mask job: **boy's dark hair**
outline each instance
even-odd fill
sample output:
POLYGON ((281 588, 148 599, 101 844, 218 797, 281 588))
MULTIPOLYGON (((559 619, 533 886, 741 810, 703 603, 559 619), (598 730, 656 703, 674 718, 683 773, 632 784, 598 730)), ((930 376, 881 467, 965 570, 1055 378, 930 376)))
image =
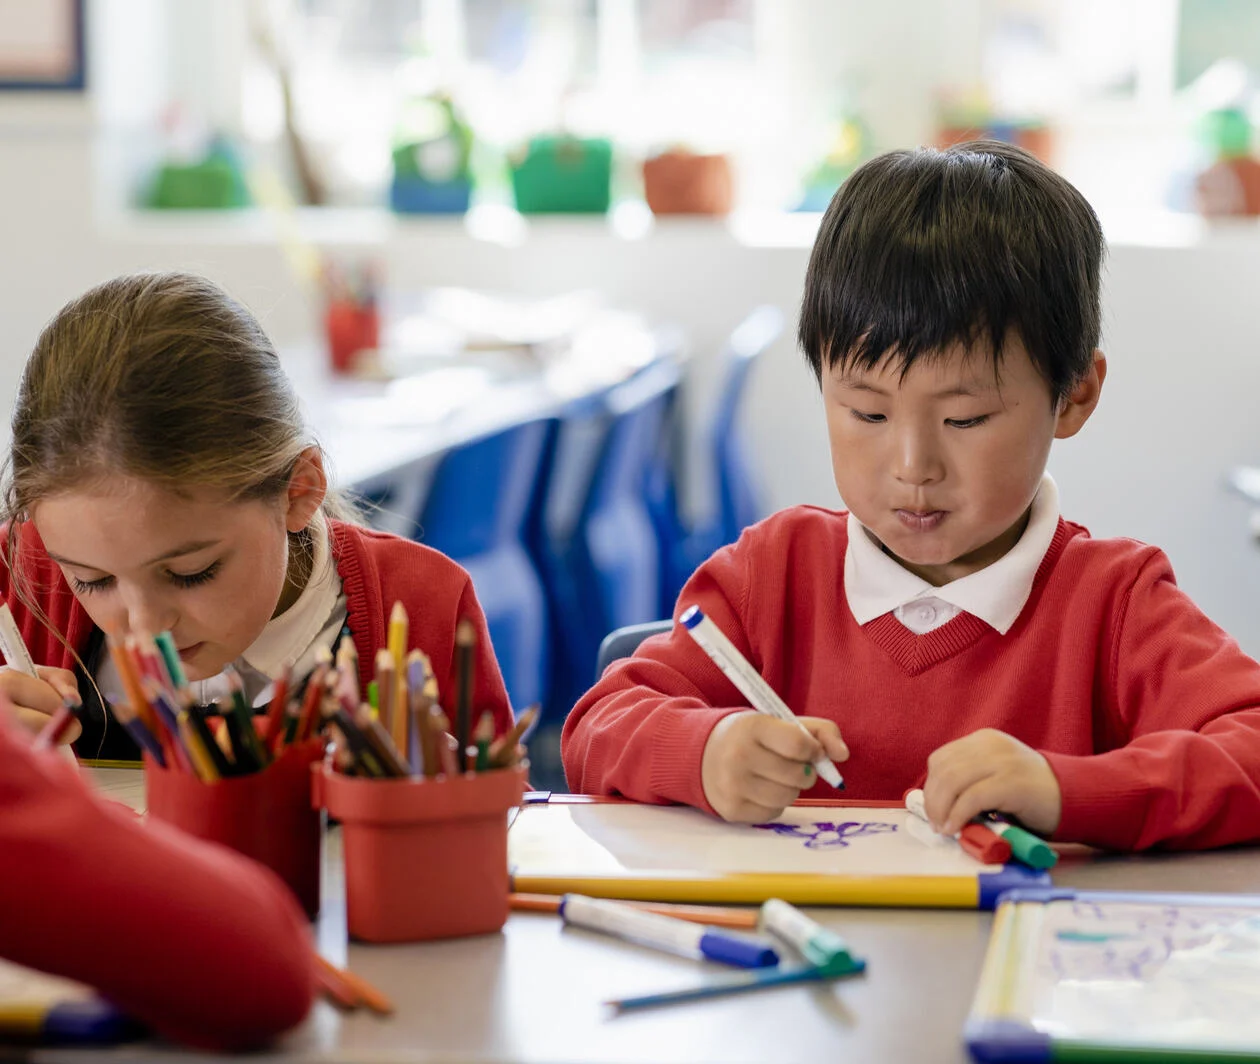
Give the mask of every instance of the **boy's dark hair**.
POLYGON ((1027 152, 999 141, 973 141, 942 150, 895 151, 879 156, 856 170, 835 194, 823 218, 807 270, 798 339, 817 377, 835 365, 872 368, 891 352, 905 372, 920 356, 931 356, 956 343, 988 342, 997 369, 1008 330, 1016 329, 1034 365, 1048 383, 1056 404, 1089 369, 1100 334, 1100 271, 1104 245, 1101 228, 1093 209, 1071 184, 1027 152))

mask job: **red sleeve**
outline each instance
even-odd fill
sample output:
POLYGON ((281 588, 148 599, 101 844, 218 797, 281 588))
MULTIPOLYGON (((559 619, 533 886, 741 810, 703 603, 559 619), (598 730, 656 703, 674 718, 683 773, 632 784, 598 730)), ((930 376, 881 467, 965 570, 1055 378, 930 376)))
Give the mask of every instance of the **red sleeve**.
POLYGON ((308 930, 286 888, 267 870, 223 848, 200 842, 156 822, 146 822, 87 788, 77 769, 54 751, 38 752, 0 717, 0 847, 6 871, 0 878, 0 956, 96 987, 122 1009, 170 1039, 208 1048, 239 1049, 254 1047, 303 1020, 313 1001, 312 949, 308 930))
POLYGON ((567 782, 578 793, 618 795, 649 804, 683 803, 714 812, 703 791, 701 772, 703 751, 713 728, 725 715, 748 710, 747 701, 677 622, 677 614, 695 604, 724 632, 754 667, 760 668, 759 658, 752 650, 745 623, 749 582, 746 559, 751 555, 745 535, 737 544, 721 549, 694 573, 679 596, 673 630, 646 640, 633 656, 614 663, 568 714, 562 732, 562 753, 567 782))
POLYGON ((1260 668, 1177 587, 1167 557, 1156 550, 1140 569, 1118 619, 1102 708, 1112 716, 1113 731, 1128 741, 1118 748, 1087 757, 1043 752, 1059 780, 1064 807, 1055 838, 1122 850, 1138 850, 1158 845, 1176 849, 1201 849, 1260 839, 1260 668))

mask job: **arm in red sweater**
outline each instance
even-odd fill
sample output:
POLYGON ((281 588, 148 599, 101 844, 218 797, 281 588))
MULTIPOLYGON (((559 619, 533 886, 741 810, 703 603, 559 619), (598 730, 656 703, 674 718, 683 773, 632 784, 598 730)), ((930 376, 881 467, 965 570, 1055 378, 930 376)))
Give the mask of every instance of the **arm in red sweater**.
MULTIPOLYGON (((563 727, 562 752, 567 781, 576 792, 619 795, 641 802, 689 804, 714 813, 702 790, 701 767, 703 751, 713 727, 725 716, 748 709, 747 702, 677 622, 671 632, 645 640, 634 656, 612 664, 598 683, 574 706, 563 727)), ((756 668, 761 665, 749 645, 742 614, 747 607, 746 553, 741 542, 719 551, 692 576, 679 596, 678 610, 697 604, 756 668)))
POLYGON ((1106 701, 1097 711, 1111 714, 1112 733, 1129 738, 1126 745, 1088 757, 1045 753, 1059 781, 1064 802, 1056 838, 1123 850, 1161 845, 1179 849, 1200 849, 1260 839, 1260 668, 1176 586, 1167 557, 1156 551, 1142 564, 1117 621, 1106 701))
POLYGON ((89 790, 76 769, 53 751, 38 752, 0 715, 0 846, 5 870, 0 881, 0 956, 96 987, 121 1008, 171 1039, 206 1047, 232 1049, 255 1047, 299 1022, 309 1010, 313 994, 312 946, 294 900, 272 873, 223 848, 202 843, 155 822, 149 823, 89 790))

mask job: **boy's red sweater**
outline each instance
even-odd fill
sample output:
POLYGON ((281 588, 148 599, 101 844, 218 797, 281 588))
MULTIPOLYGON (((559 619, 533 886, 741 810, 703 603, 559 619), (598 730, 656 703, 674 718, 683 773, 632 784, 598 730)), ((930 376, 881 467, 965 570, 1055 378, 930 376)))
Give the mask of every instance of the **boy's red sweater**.
MULTIPOLYGON (((201 843, 156 822, 144 823, 124 808, 96 797, 61 756, 33 751, 26 738, 0 718, 0 847, 5 870, 0 886, 0 957, 91 984, 136 1017, 175 1040, 222 1048, 250 1047, 298 1022, 308 1010, 313 992, 309 934, 287 889, 265 869, 220 847, 201 843)), ((478 633, 473 707, 493 710, 497 733, 511 726, 511 710, 468 573, 439 552, 397 537, 332 521, 330 541, 347 600, 348 622, 358 653, 363 686, 371 677, 376 651, 386 644, 386 619, 393 602, 402 599, 410 615, 409 645, 429 654, 444 700, 451 699, 457 686, 453 631, 460 617, 470 617, 478 633)), ((94 633, 93 625, 28 524, 19 530, 18 563, 28 593, 71 647, 82 654, 94 633)), ((17 596, 9 568, 0 566, 0 587, 36 663, 74 669, 74 656, 17 596)))
MULTIPOLYGON (((772 516, 717 553, 693 575, 679 598, 678 610, 699 604, 796 713, 835 720, 851 752, 843 797, 894 800, 924 779, 928 754, 943 744, 982 728, 997 728, 1043 752, 1062 787, 1062 817, 1054 838, 1124 850, 1152 847, 1204 848, 1260 839, 1260 667, 1180 591, 1162 551, 1128 539, 1093 540, 1083 527, 1061 520, 1022 613, 1005 637, 965 612, 929 634, 917 636, 888 613, 859 627, 845 601, 846 514, 801 506, 772 516)), ((564 727, 562 756, 574 790, 710 808, 701 785, 702 750, 715 723, 748 704, 677 623, 671 633, 646 641, 635 656, 614 664, 573 709, 564 727)), ((837 796, 820 782, 808 797, 837 796)))

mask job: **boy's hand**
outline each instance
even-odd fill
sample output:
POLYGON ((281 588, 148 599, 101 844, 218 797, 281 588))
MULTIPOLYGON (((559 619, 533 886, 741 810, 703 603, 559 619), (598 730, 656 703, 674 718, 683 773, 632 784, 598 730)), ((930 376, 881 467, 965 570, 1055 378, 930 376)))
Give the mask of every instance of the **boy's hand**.
MULTIPOLYGON (((0 692, 12 703, 17 721, 32 732, 38 733, 62 705, 66 697, 78 703, 80 699, 74 674, 68 670, 44 666, 35 666, 39 677, 31 677, 9 667, 0 668, 0 692)), ((62 739, 63 744, 75 741, 81 732, 80 723, 73 721, 62 739)))
POLYGON ((834 722, 817 718, 798 717, 810 734, 805 734, 795 724, 750 710, 723 718, 710 734, 702 755, 702 786, 707 799, 717 813, 727 821, 761 823, 775 818, 818 779, 810 762, 822 752, 835 761, 847 760, 848 751, 834 722))
POLYGON ((1045 758, 1030 747, 1009 735, 994 729, 983 729, 937 748, 928 758, 928 775, 923 789, 925 809, 934 828, 945 834, 955 834, 973 818, 985 810, 996 810, 1015 816, 1031 831, 1049 837, 1057 827, 1061 816, 1061 794, 1057 779, 1045 758))

